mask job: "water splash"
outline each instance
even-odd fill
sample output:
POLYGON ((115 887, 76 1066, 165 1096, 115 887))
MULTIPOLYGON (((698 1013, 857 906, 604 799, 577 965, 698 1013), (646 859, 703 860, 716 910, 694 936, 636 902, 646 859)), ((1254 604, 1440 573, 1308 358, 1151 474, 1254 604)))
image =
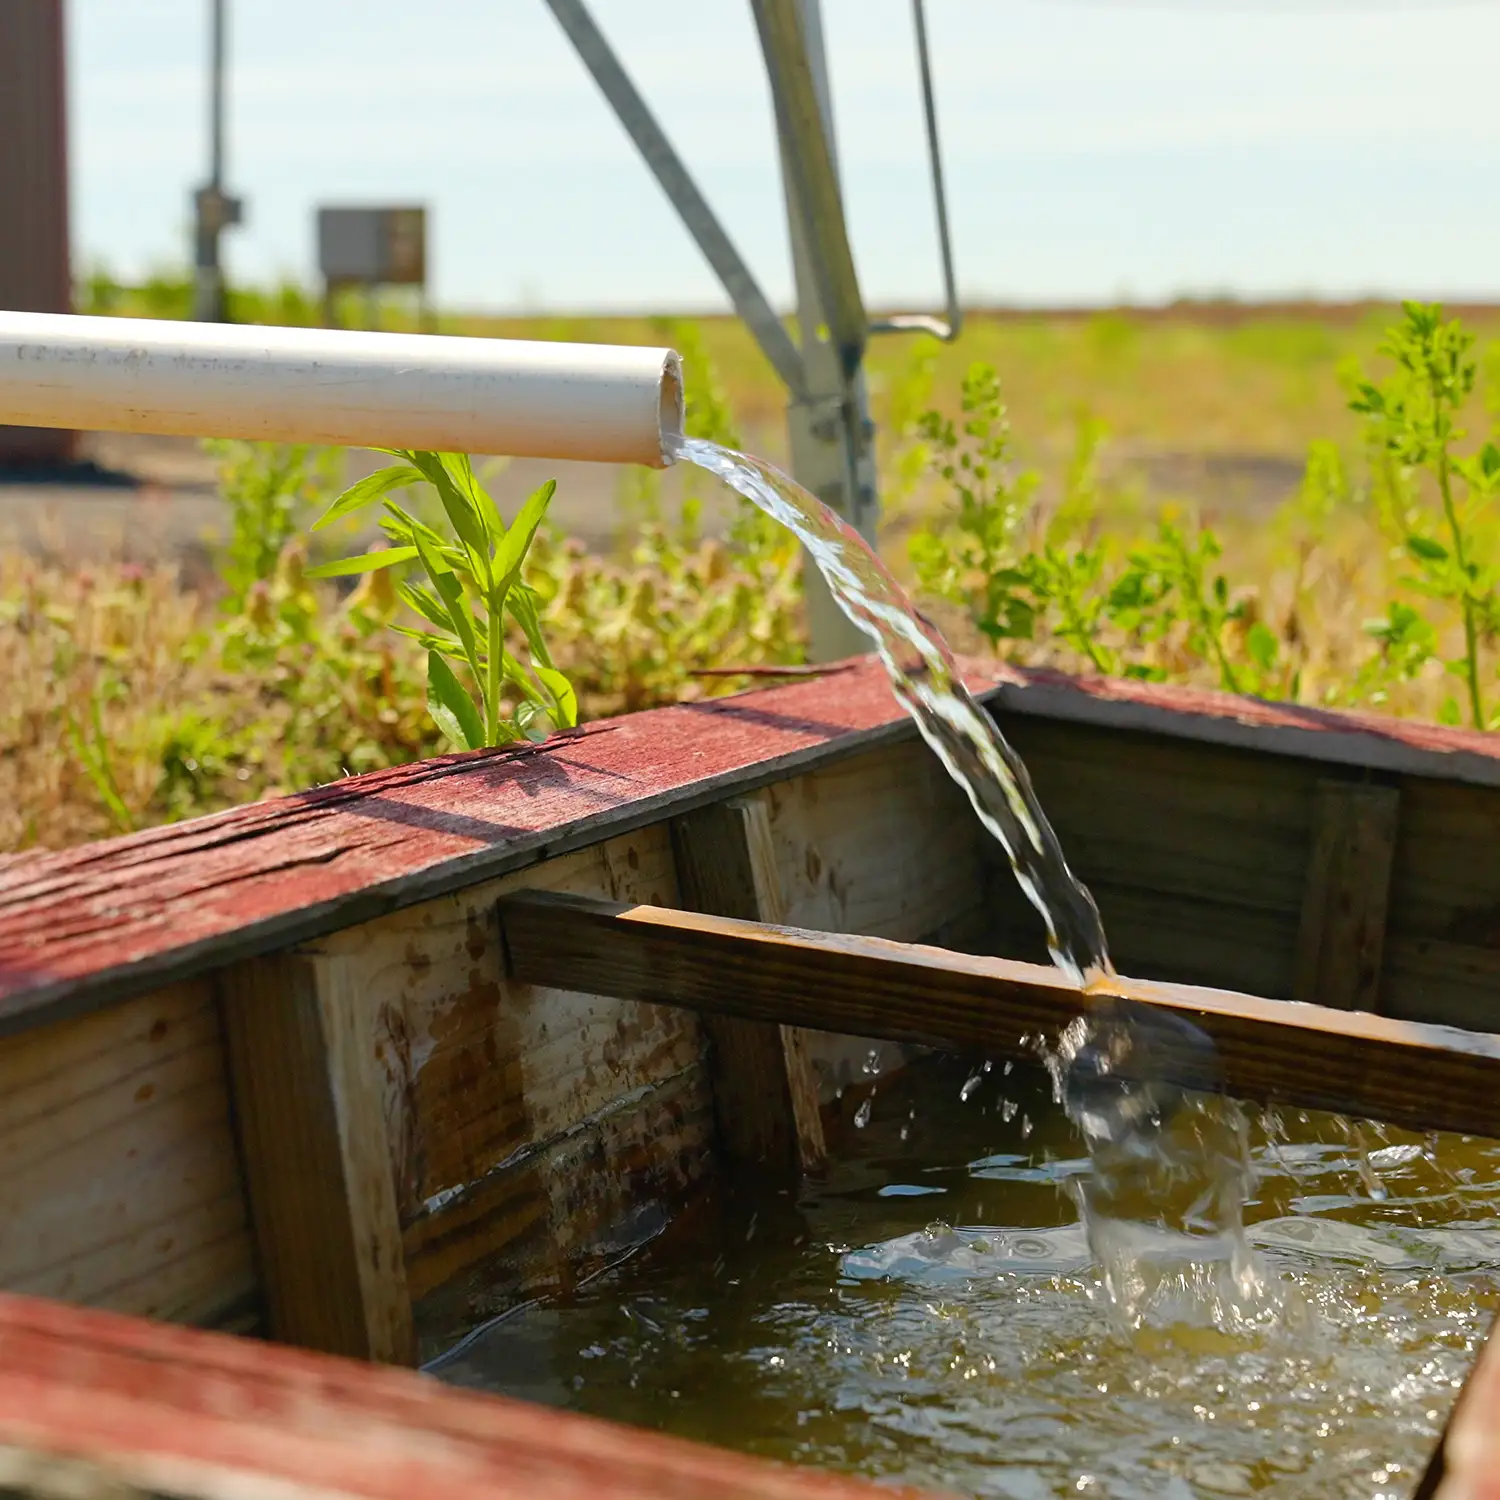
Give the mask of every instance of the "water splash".
MULTIPOLYGON (((1094 995, 1046 1058, 1054 1074, 1056 1097, 1083 1133, 1094 1165, 1093 1177, 1074 1186, 1080 1215, 1116 1306, 1137 1323, 1156 1299, 1160 1278, 1147 1274, 1152 1263, 1206 1267, 1213 1308, 1257 1306, 1267 1292, 1243 1232, 1243 1209, 1253 1183, 1244 1118, 1233 1100, 1181 1087, 1215 1090, 1221 1081, 1212 1042, 1190 1023, 1126 1001, 1094 995)), ((1005 852, 1023 892, 1042 917, 1052 959, 1082 990, 1114 974, 1097 906, 1070 869, 1019 756, 968 692, 949 647, 858 533, 809 492, 765 462, 705 440, 680 439, 672 453, 714 474, 798 537, 823 576, 838 607, 871 641, 890 679, 895 696, 1005 852)), ((983 1077, 977 1073, 962 1090, 967 1100, 983 1077)))

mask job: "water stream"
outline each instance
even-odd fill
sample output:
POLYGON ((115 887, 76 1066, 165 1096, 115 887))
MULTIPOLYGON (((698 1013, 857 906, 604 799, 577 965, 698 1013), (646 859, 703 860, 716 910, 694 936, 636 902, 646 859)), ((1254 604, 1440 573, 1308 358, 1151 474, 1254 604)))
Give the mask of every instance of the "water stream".
MULTIPOLYGON (((1211 1091, 1219 1080, 1213 1044, 1188 1022, 1125 1001, 1080 994, 1081 1015, 1065 1028, 1048 1056, 1057 1097, 1084 1137, 1095 1171, 1074 1184, 1075 1203, 1112 1294, 1131 1317, 1143 1317, 1179 1275, 1179 1261, 1197 1266, 1203 1296, 1215 1319, 1259 1311, 1271 1293, 1244 1238, 1242 1217, 1252 1178, 1244 1118, 1233 1100, 1169 1083, 1151 1063, 1157 1051, 1193 1059, 1194 1082, 1211 1091)), ((1004 850, 1022 890, 1043 918, 1052 960, 1084 990, 1113 973, 1099 913, 1090 894, 1073 875, 1019 756, 967 690, 953 653, 860 535, 818 499, 768 463, 704 440, 683 439, 673 453, 718 477, 797 536, 822 574, 838 607, 871 641, 891 681, 895 696, 1004 850)))

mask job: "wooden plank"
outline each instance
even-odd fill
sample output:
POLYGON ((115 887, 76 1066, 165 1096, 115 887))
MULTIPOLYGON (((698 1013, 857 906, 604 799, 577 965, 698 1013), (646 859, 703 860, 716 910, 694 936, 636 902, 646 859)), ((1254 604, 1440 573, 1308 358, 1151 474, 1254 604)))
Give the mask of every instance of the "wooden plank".
POLYGON ((1412 1500, 1500 1500, 1500 1338, 1493 1323, 1475 1365, 1457 1399, 1442 1438, 1412 1500))
POLYGON ((137 998, 108 1012, 61 1022, 0 1041, 0 1287, 158 1318, 244 1328, 257 1318, 256 1275, 242 1177, 231 1127, 221 1025, 211 986, 202 981, 137 998))
MULTIPOLYGON (((816 1084, 805 1039, 796 1028, 712 1015, 704 1018, 711 1047, 714 1099, 722 1146, 734 1162, 766 1164, 781 1171, 814 1171, 825 1162, 826 1150, 816 1084)), ((673 821, 672 832, 681 901, 691 910, 770 923, 783 921, 784 907, 766 798, 762 793, 714 804, 673 821)))
MULTIPOLYGON (((106 1004, 255 955, 291 946, 731 795, 757 788, 860 750, 915 740, 876 663, 862 659, 845 672, 752 693, 627 716, 533 747, 439 758, 79 849, 19 856, 0 864, 0 1033, 106 1004)), ((1322 764, 1349 764, 1486 787, 1500 787, 1500 745, 1493 736, 1147 684, 1076 680, 987 661, 964 664, 972 689, 1003 708, 1004 720, 1044 719, 1250 750, 1322 764)))
POLYGON ((505 976, 495 902, 522 882, 618 899, 675 905, 678 895, 669 828, 660 823, 551 859, 528 871, 472 886, 322 939, 317 951, 341 966, 372 1015, 419 1358, 431 1358, 477 1324, 524 1299, 568 1286, 655 1229, 688 1201, 712 1174, 714 1124, 702 1026, 691 1012, 513 982, 505 976))
MULTIPOLYGON (((866 660, 833 677, 606 720, 535 746, 444 757, 351 778, 318 789, 75 849, 21 856, 0 866, 0 1034, 86 1010, 242 959, 292 946, 797 773, 859 751, 916 738, 877 664, 866 660)), ((976 664, 970 681, 977 692, 992 686, 997 668, 976 664)))
POLYGON ((551 894, 508 897, 499 905, 510 960, 519 978, 728 1014, 1002 1056, 1031 1056, 1021 1037, 1053 1033, 1091 1002, 1118 997, 1188 1020, 1215 1043, 1222 1078, 1205 1075, 1203 1050, 1174 1026, 1154 1027, 1147 1061, 1152 1074, 1190 1086, 1220 1086, 1239 1097, 1356 1114, 1407 1126, 1500 1136, 1500 1037, 1186 986, 1118 979, 1081 994, 1056 969, 872 939, 822 934, 640 906, 634 907, 551 894))
POLYGON ((445 1500, 870 1500, 914 1493, 784 1466, 681 1440, 516 1401, 458 1390, 410 1372, 19 1298, 0 1296, 0 1489, 23 1491, 28 1475, 53 1480, 55 1493, 119 1497, 122 1487, 156 1490, 184 1500, 328 1500, 332 1495, 394 1500, 441 1496, 445 1500))
POLYGON ((272 1337, 284 1342, 375 1361, 411 1363, 415 1350, 392 1161, 376 1048, 374 1009, 343 963, 314 954, 291 953, 235 966, 220 977, 236 1115, 272 1337))
POLYGON ((1396 788, 1374 784, 1321 780, 1316 787, 1312 846, 1307 870, 1291 998, 1343 1010, 1378 1011, 1388 906, 1401 796, 1396 788))
POLYGON ((1302 759, 1321 765, 1339 765, 1488 787, 1500 787, 1500 745, 1492 734, 1361 712, 1346 712, 1237 696, 1213 690, 1123 679, 1075 677, 1049 670, 1006 667, 990 700, 1005 726, 1015 715, 1115 730, 1164 734, 1182 740, 1302 759))

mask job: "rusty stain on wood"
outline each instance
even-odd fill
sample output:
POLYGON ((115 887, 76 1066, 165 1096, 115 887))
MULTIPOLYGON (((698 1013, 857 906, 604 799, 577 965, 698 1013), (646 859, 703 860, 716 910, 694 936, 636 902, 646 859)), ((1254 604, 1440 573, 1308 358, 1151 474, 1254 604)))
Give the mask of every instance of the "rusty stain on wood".
POLYGON ((385 1109, 377 1073, 374 1009, 344 963, 316 954, 292 953, 236 965, 220 977, 235 1107, 271 1335, 284 1342, 376 1361, 411 1364, 416 1354, 385 1109))
MULTIPOLYGON (((872 939, 809 932, 649 907, 633 907, 555 894, 509 896, 499 907, 517 977, 756 1019, 999 1055, 1027 1056, 1019 1038, 1035 1031, 1054 1032, 1089 1002, 1054 968, 872 939)), ((1152 1073, 1194 1087, 1218 1087, 1242 1097, 1363 1115, 1418 1129, 1445 1129, 1500 1137, 1500 1037, 1225 992, 1121 978, 1088 993, 1096 998, 1120 997, 1189 1020, 1214 1042, 1223 1078, 1206 1073, 1202 1047, 1163 1027, 1150 1052, 1152 1073)))
POLYGON ((1378 1010, 1388 907, 1401 798, 1398 789, 1379 785, 1320 780, 1315 789, 1311 854, 1308 862, 1291 998, 1344 1010, 1378 1010))
POLYGON ((410 1372, 11 1296, 0 1296, 0 1452, 7 1466, 0 1476, 39 1472, 17 1456, 69 1456, 70 1496, 89 1496, 90 1465, 113 1500, 125 1489, 163 1490, 180 1500, 240 1500, 259 1495, 308 1500, 345 1496, 392 1500, 439 1496, 446 1500, 874 1500, 906 1492, 728 1453, 718 1449, 527 1403, 462 1391, 410 1372))
MULTIPOLYGON (((813 1171, 825 1164, 826 1152, 817 1087, 804 1037, 793 1027, 713 1015, 704 1019, 712 1049, 713 1091, 721 1143, 733 1161, 766 1164, 781 1172, 813 1171)), ((711 914, 777 923, 783 920, 784 907, 766 797, 762 793, 711 805, 673 821, 672 833, 680 895, 686 908, 711 914)))

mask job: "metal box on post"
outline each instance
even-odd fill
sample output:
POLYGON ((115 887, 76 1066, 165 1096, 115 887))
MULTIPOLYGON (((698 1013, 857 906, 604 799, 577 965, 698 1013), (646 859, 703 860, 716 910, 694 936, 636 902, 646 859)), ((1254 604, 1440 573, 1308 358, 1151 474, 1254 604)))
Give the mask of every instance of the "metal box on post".
MULTIPOLYGON (((0 309, 30 312, 69 312, 71 308, 63 11, 61 0, 0 0, 0 309)), ((31 427, 0 426, 0 467, 63 464, 74 456, 77 436, 71 432, 31 427)))
POLYGON ((372 290, 381 286, 417 286, 426 306, 426 210, 423 206, 345 207, 323 206, 317 212, 318 263, 325 287, 325 305, 331 321, 333 295, 342 288, 357 287, 372 290))

